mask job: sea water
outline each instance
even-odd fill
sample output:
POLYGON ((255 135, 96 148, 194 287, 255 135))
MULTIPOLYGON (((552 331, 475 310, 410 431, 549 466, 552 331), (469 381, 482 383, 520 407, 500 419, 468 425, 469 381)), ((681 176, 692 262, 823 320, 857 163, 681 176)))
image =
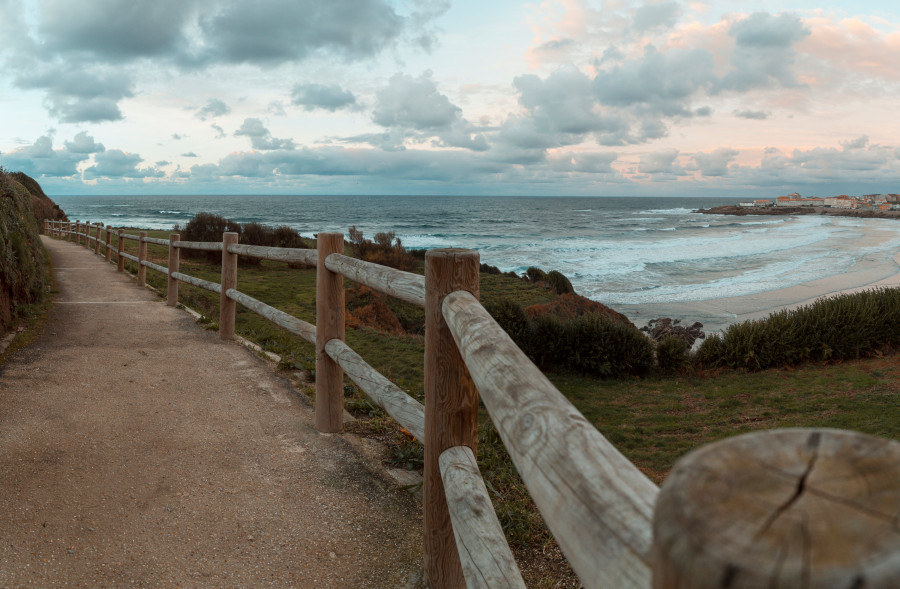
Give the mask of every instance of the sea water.
POLYGON ((186 222, 198 212, 211 212, 241 222, 287 225, 308 236, 321 231, 346 231, 353 224, 371 238, 376 232, 394 231, 408 248, 464 247, 479 250, 483 262, 520 274, 530 266, 558 270, 570 278, 577 292, 628 313, 639 305, 683 303, 756 294, 848 272, 862 262, 879 264, 884 278, 898 271, 892 257, 900 248, 900 222, 888 219, 864 219, 816 215, 786 216, 736 216, 696 214, 695 209, 735 203, 735 198, 570 198, 389 196, 56 196, 55 200, 71 218, 120 226, 165 230, 186 222))

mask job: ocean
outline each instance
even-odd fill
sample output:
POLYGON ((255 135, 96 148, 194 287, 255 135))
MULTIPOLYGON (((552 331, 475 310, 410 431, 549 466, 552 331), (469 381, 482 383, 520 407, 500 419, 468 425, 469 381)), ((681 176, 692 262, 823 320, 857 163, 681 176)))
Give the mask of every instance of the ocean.
MULTIPOLYGON (((186 222, 197 212, 212 212, 237 221, 291 226, 307 237, 321 231, 344 231, 354 224, 369 237, 381 231, 394 231, 408 248, 464 247, 479 250, 483 262, 520 273, 530 266, 565 273, 579 293, 622 311, 641 326, 650 318, 640 311, 642 306, 681 312, 679 304, 762 293, 847 273, 864 263, 870 278, 884 278, 898 272, 892 256, 900 250, 900 221, 811 215, 795 216, 734 216, 697 214, 694 209, 737 203, 735 198, 690 198, 598 197, 594 198, 379 196, 269 196, 53 196, 70 218, 128 227, 167 229, 186 222)), ((712 329, 722 329, 732 318, 706 315, 698 318, 712 329)), ((697 317, 678 317, 691 322, 697 317)))

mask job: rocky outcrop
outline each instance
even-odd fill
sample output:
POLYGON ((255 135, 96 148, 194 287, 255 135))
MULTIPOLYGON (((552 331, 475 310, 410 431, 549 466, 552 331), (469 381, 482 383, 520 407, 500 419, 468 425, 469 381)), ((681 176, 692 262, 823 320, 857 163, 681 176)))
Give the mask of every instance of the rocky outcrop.
POLYGON ((661 341, 667 337, 674 336, 684 341, 688 348, 692 347, 696 339, 705 339, 705 332, 702 331, 703 324, 699 322, 694 323, 688 327, 683 326, 680 319, 662 318, 650 320, 647 325, 641 328, 642 331, 648 334, 650 338, 657 342, 661 341))

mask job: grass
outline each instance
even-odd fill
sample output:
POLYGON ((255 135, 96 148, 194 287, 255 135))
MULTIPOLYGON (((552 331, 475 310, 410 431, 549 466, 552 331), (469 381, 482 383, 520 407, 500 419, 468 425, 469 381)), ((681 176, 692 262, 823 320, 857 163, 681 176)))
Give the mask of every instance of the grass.
MULTIPOLYGON (((601 379, 566 373, 550 373, 549 378, 605 436, 656 483, 661 483, 678 458, 700 445, 743 432, 780 427, 829 427, 847 429, 900 440, 900 363, 895 355, 837 363, 822 363, 750 373, 724 369, 695 376, 601 379)), ((506 453, 498 435, 482 407, 480 422, 478 461, 498 515, 530 587, 578 587, 578 582, 559 552, 506 453)), ((275 307, 310 322, 315 323, 315 270, 291 269, 282 264, 264 261, 260 266, 239 266, 238 289, 275 307)), ((390 336, 368 328, 347 330, 347 343, 377 369, 417 399, 422 400, 424 343, 421 336, 390 336)), ((345 387, 346 407, 362 420, 349 429, 383 440, 387 447, 386 459, 399 467, 420 468, 423 448, 351 384, 345 387)), ((282 366, 314 372, 314 348, 238 305, 237 332, 283 357, 282 366)), ((540 287, 508 277, 481 274, 482 301, 511 298, 528 305, 549 301, 554 296, 540 287)), ((218 319, 218 295, 180 284, 181 302, 206 314, 212 327, 218 319)), ((218 264, 182 257, 181 272, 218 282, 218 264)), ((150 260, 166 266, 168 257, 164 246, 149 246, 150 260)), ((148 282, 163 292, 166 278, 148 269, 148 282)), ((128 242, 128 252, 136 254, 136 243, 128 242)), ((154 236, 166 236, 168 232, 149 232, 154 236)))

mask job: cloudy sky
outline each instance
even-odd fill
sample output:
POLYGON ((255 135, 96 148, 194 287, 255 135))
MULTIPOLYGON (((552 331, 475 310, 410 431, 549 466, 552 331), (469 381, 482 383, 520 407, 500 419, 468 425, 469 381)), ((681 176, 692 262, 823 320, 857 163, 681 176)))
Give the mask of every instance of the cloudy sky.
POLYGON ((50 194, 291 194, 754 195, 900 192, 900 4, 875 1, 579 0, 453 0, 0 0, 0 155, 4 167, 34 175, 50 194))

